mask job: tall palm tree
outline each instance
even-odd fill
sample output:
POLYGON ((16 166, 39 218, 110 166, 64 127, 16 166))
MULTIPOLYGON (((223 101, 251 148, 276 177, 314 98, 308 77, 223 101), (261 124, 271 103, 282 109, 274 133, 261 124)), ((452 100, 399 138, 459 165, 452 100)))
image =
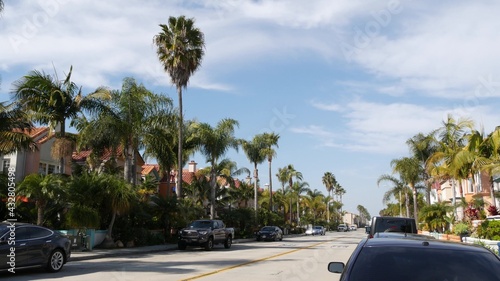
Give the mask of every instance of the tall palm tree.
MULTIPOLYGON (((103 101, 109 98, 109 91, 105 88, 101 87, 92 93, 84 96, 81 88, 71 81, 72 67, 64 80, 59 80, 56 74, 52 76, 36 70, 32 71, 27 75, 18 80, 13 83, 13 89, 14 97, 23 110, 27 111, 33 121, 42 124, 48 124, 53 130, 59 126, 59 131, 56 135, 56 140, 55 144, 63 150, 66 146, 66 119, 75 119, 82 110, 92 114, 98 113, 105 109, 103 101)), ((66 151, 67 155, 60 156, 60 173, 65 173, 65 159, 71 156, 72 151, 66 151)), ((64 155, 64 152, 59 153, 64 155)))
POLYGON ((422 177, 424 182, 426 186, 426 198, 427 204, 430 204, 430 198, 432 183, 431 177, 425 167, 428 160, 438 149, 438 145, 434 137, 434 131, 429 134, 425 135, 423 133, 419 133, 408 140, 407 140, 406 144, 409 145, 410 150, 414 158, 419 159, 422 169, 422 177))
POLYGON ((327 191, 330 196, 332 195, 332 192, 337 182, 335 177, 333 173, 329 172, 325 172, 322 178, 322 182, 325 186, 327 191))
POLYGON ((398 204, 400 208, 399 214, 402 216, 401 208, 402 200, 403 195, 405 199, 406 217, 410 216, 409 202, 409 198, 407 192, 407 187, 405 183, 401 180, 394 177, 390 175, 384 174, 378 178, 377 183, 378 187, 383 182, 389 182, 393 184, 392 188, 385 193, 383 199, 383 204, 387 204, 390 200, 393 197, 398 199, 398 204))
POLYGON ((398 173, 403 182, 405 182, 413 192, 414 214, 414 218, 418 223, 418 206, 417 202, 418 184, 422 179, 422 167, 420 166, 419 159, 412 157, 405 157, 398 159, 394 159, 390 162, 393 169, 393 172, 398 173))
POLYGON ((453 204, 456 213, 456 207, 455 182, 458 181, 460 197, 463 198, 462 180, 468 177, 469 172, 460 155, 464 153, 468 134, 473 129, 474 123, 469 119, 461 118, 456 120, 449 114, 447 118, 442 124, 442 127, 437 130, 437 139, 439 147, 436 152, 431 155, 427 162, 426 169, 437 178, 447 179, 451 179, 453 184, 452 190, 453 192, 453 204))
POLYGON ((5 104, 0 101, 0 139, 2 140, 0 143, 0 154, 7 154, 22 149, 26 149, 35 150, 36 145, 31 137, 25 132, 29 132, 33 128, 33 124, 29 121, 27 116, 24 111, 18 108, 15 108, 13 104, 5 104))
POLYGON ((260 164, 266 160, 266 156, 263 152, 266 147, 262 135, 257 135, 250 141, 242 140, 241 143, 243 149, 248 159, 254 166, 254 171, 253 175, 254 179, 254 207, 255 213, 257 216, 257 210, 258 194, 257 189, 259 178, 257 165, 260 164))
POLYGON ((200 67, 204 52, 204 35, 198 28, 194 26, 194 19, 183 16, 176 17, 169 17, 168 24, 160 24, 161 32, 153 37, 153 41, 157 48, 157 55, 165 70, 169 75, 171 79, 171 83, 176 86, 179 104, 178 149, 178 167, 177 184, 176 193, 179 198, 182 193, 182 173, 183 163, 182 159, 183 153, 183 117, 182 88, 186 88, 192 74, 200 67))
MULTIPOLYGON (((297 224, 300 224, 300 206, 301 196, 303 193, 307 193, 311 191, 309 188, 309 184, 307 182, 303 182, 299 181, 294 183, 290 190, 295 198, 296 198, 297 210, 297 224)), ((291 219, 291 215, 290 213, 290 217, 291 219)), ((291 207, 290 210, 291 212, 291 207)))
POLYGON ((231 147, 238 151, 239 141, 235 138, 234 133, 235 128, 239 125, 238 121, 231 119, 223 119, 217 123, 217 127, 213 127, 209 124, 205 123, 200 123, 195 126, 195 133, 198 139, 198 150, 205 156, 207 163, 210 163, 210 167, 211 197, 210 216, 213 220, 215 216, 215 204, 217 172, 217 166, 219 159, 223 157, 231 147))
POLYGON ((272 133, 263 133, 264 145, 264 149, 263 147, 262 153, 267 156, 268 164, 269 187, 270 195, 269 199, 270 198, 269 208, 272 212, 273 210, 273 202, 272 198, 273 196, 272 173, 272 159, 276 156, 276 152, 273 147, 278 147, 278 141, 280 137, 278 134, 272 133))

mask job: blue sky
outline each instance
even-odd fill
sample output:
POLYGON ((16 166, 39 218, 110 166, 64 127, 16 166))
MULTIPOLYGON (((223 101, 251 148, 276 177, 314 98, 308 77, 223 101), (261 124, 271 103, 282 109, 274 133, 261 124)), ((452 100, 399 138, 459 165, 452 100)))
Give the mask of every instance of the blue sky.
MULTIPOLYGON (((195 19, 197 25, 205 35, 206 50, 201 69, 193 75, 184 96, 185 118, 194 119, 214 125, 223 118, 234 118, 241 124, 236 131, 237 137, 250 139, 256 134, 271 130, 280 135, 279 147, 273 165, 275 175, 278 168, 292 163, 312 188, 326 192, 320 180, 325 172, 332 172, 347 192, 344 197, 345 210, 356 212, 356 205, 364 205, 373 216, 383 208, 382 197, 387 187, 376 187, 379 175, 391 173, 390 160, 409 155, 405 141, 420 132, 427 133, 440 127, 447 114, 474 120, 478 128, 490 133, 499 123, 500 70, 499 1, 437 1, 286 0, 262 1, 226 0, 166 1, 71 0, 21 1, 5 0, 4 11, 0 19, 0 101, 9 100, 12 82, 36 68, 52 75, 55 69, 61 78, 73 65, 73 80, 87 93, 101 85, 119 89, 123 78, 133 77, 151 90, 168 95, 177 103, 177 95, 157 59, 151 38, 160 31, 159 24, 166 23, 169 16, 183 15, 195 19)), ((232 151, 226 156, 238 162, 238 166, 252 168, 242 151, 232 151)), ((262 183, 267 183, 267 163, 259 166, 262 183)), ((197 155, 192 158, 203 168, 206 160, 197 155)), ((279 183, 273 178, 273 187, 279 187, 279 183)))

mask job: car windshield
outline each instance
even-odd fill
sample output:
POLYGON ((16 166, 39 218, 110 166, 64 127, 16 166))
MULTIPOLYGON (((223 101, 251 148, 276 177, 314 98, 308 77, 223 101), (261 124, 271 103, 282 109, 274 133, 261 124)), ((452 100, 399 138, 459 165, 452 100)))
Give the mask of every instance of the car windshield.
POLYGON ((323 227, 319 226, 315 226, 314 229, 321 229, 323 227))
POLYGON ((260 230, 263 231, 274 231, 274 227, 264 227, 260 230))
POLYGON ((407 223, 407 220, 401 219, 380 219, 380 222, 377 223, 377 228, 375 229, 375 233, 378 232, 412 232, 410 223, 407 223))
POLYGON ((189 228, 210 228, 212 226, 212 222, 210 221, 193 221, 189 226, 189 228))
POLYGON ((477 280, 499 280, 500 276, 500 272, 499 261, 494 254, 466 251, 461 251, 442 249, 423 248, 421 247, 416 248, 366 247, 361 251, 352 268, 349 280, 376 280, 395 281, 406 280, 419 281, 442 280, 464 281, 477 280))

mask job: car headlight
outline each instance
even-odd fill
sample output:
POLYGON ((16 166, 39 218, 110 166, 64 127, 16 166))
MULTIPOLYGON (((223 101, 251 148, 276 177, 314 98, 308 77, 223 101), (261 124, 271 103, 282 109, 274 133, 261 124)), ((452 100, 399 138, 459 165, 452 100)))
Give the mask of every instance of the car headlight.
POLYGON ((207 231, 199 231, 199 234, 204 235, 205 235, 209 232, 207 231))

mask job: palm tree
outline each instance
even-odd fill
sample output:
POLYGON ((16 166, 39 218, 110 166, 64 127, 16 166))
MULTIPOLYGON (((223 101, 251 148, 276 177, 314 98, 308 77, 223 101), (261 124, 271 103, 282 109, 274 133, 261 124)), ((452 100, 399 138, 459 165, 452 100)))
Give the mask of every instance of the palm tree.
POLYGON ((426 164, 428 160, 437 150, 438 146, 434 137, 434 132, 426 135, 420 133, 407 140, 407 145, 409 145, 412 155, 417 159, 419 159, 422 170, 422 178, 426 186, 426 200, 427 204, 430 204, 430 198, 432 183, 431 176, 425 168, 426 164))
MULTIPOLYGON (((307 182, 295 182, 291 188, 292 195, 295 196, 296 200, 297 208, 297 223, 299 226, 300 222, 300 212, 299 207, 300 209, 301 194, 310 192, 309 185, 307 182)), ((292 217, 291 213, 290 215, 290 219, 292 217)), ((291 212, 291 207, 290 210, 291 212)))
POLYGON ((424 206, 420 212, 420 216, 422 221, 429 231, 437 230, 438 232, 442 233, 449 228, 449 224, 447 218, 449 212, 452 211, 453 206, 450 206, 448 202, 439 202, 431 205, 424 206))
POLYGON ((221 119, 215 128, 206 123, 200 123, 195 126, 195 133, 198 139, 198 148, 202 155, 206 156, 207 163, 210 163, 210 167, 211 197, 210 216, 213 220, 215 216, 216 183, 217 177, 216 170, 219 159, 223 157, 230 148, 238 149, 239 141, 235 138, 234 133, 235 126, 239 125, 238 121, 231 119, 221 119))
POLYGON ((262 151, 263 154, 267 156, 268 164, 269 187, 270 197, 269 208, 272 212, 273 210, 273 202, 272 197, 273 197, 272 174, 272 159, 276 156, 276 152, 273 148, 274 146, 278 147, 278 141, 280 137, 278 134, 272 133, 264 133, 263 135, 264 143, 264 147, 262 151))
POLYGON ((44 175, 40 174, 30 174, 24 178, 24 179, 17 187, 16 193, 19 195, 24 196, 34 201, 37 209, 37 225, 42 225, 44 222, 44 211, 49 201, 57 200, 65 194, 64 183, 63 178, 55 174, 44 175))
POLYGON ((469 172, 460 155, 464 153, 468 132, 473 129, 474 123, 468 119, 460 119, 456 120, 450 115, 448 115, 447 120, 443 122, 443 127, 437 130, 437 139, 439 147, 436 152, 431 155, 427 162, 426 168, 434 177, 445 179, 451 179, 453 184, 453 204, 456 209, 455 181, 458 180, 460 197, 463 197, 462 179, 467 178, 469 172))
POLYGON ((60 154, 69 153, 60 157, 60 173, 65 173, 65 158, 71 156, 72 150, 65 150, 67 141, 66 138, 66 120, 76 118, 81 111, 86 111, 92 114, 102 112, 105 108, 103 101, 109 98, 109 92, 106 88, 101 87, 89 95, 83 96, 81 88, 71 81, 72 67, 70 67, 70 71, 64 80, 59 80, 56 73, 54 77, 36 70, 32 71, 27 75, 13 83, 14 89, 14 97, 17 101, 22 109, 28 112, 31 117, 32 121, 42 124, 47 124, 54 130, 57 126, 60 130, 56 137, 55 145, 62 149, 60 154))
POLYGON ((418 183, 423 179, 421 178, 422 172, 422 167, 420 166, 419 159, 412 157, 405 157, 398 159, 394 159, 390 162, 394 172, 399 173, 400 177, 408 186, 413 192, 414 214, 415 221, 419 222, 418 221, 418 214, 417 193, 418 183))
POLYGON ((160 24, 161 32, 153 37, 153 41, 157 48, 157 52, 158 58, 171 78, 171 83, 175 85, 177 90, 179 104, 178 149, 178 167, 177 183, 176 193, 179 198, 182 193, 182 173, 183 163, 182 159, 183 153, 183 117, 182 88, 187 88, 190 76, 200 67, 204 52, 204 35, 199 29, 194 26, 194 19, 188 19, 183 16, 176 17, 169 17, 168 24, 160 24))
POLYGON ((35 150, 36 145, 31 137, 25 132, 29 132, 33 127, 33 124, 29 121, 25 112, 18 108, 15 108, 13 104, 6 105, 0 102, 0 139, 2 140, 0 143, 0 154, 7 154, 22 149, 26 149, 35 150))
POLYGON ((402 200, 402 195, 404 196, 405 200, 406 213, 406 217, 410 217, 409 201, 409 197, 408 197, 406 184, 401 180, 394 177, 390 175, 383 175, 378 178, 377 183, 378 187, 383 182, 390 182, 393 184, 392 188, 385 193, 383 199, 383 204, 387 204, 393 196, 398 199, 399 211, 399 215, 402 216, 401 208, 402 200))
POLYGON ((322 183, 324 184, 329 195, 332 195, 332 192, 337 183, 336 179, 333 173, 329 172, 325 172, 322 178, 322 183))
POLYGON ((263 153, 265 148, 265 144, 262 135, 257 135, 250 141, 241 140, 242 147, 248 159, 254 166, 254 175, 253 173, 254 181, 254 210, 257 217, 257 213, 258 207, 257 209, 258 195, 257 189, 259 178, 257 165, 260 164, 266 160, 266 155, 263 153))
MULTIPOLYGON (((82 122, 80 118, 76 125, 80 132, 79 146, 86 148, 90 147, 99 157, 101 152, 107 149, 114 153, 118 152, 118 148, 123 148, 123 155, 125 159, 124 171, 123 175, 125 180, 135 185, 137 180, 136 161, 136 152, 145 145, 145 136, 150 136, 151 133, 157 132, 157 128, 170 125, 172 117, 172 103, 171 99, 165 96, 156 94, 150 91, 143 85, 138 83, 132 78, 124 78, 121 91, 112 91, 111 99, 109 109, 102 112, 99 116, 89 121, 82 122)), ((163 140, 154 139, 162 143, 169 140, 163 140)), ((158 155, 168 157, 163 154, 158 155)))

